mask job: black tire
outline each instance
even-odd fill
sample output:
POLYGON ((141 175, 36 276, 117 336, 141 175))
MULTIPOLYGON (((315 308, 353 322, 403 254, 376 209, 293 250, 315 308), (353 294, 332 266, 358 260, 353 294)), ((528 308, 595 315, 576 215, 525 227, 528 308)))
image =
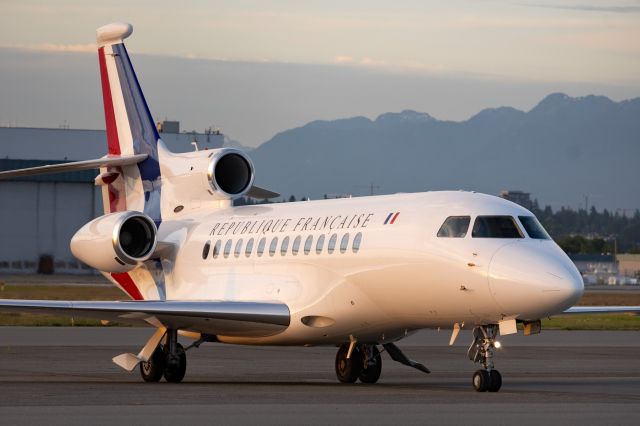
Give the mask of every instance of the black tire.
POLYGON ((381 374, 382 365, 382 361, 381 356, 379 351, 375 345, 372 346, 373 355, 372 364, 368 363, 365 367, 363 363, 363 369, 359 376, 360 381, 363 383, 368 383, 372 384, 377 382, 381 374))
POLYGON ((488 389, 489 392, 497 392, 500 390, 502 383, 502 378, 500 373, 496 370, 492 370, 490 373, 490 383, 488 389))
POLYGON ((158 346, 153 353, 147 362, 140 362, 140 372, 142 377, 145 382, 158 382, 162 378, 165 367, 165 355, 162 346, 158 344, 158 346))
POLYGON ((474 374, 472 380, 472 384, 474 388, 477 392, 485 392, 489 389, 490 383, 490 376, 488 370, 477 370, 474 374))
POLYGON ((164 376, 166 381, 172 383, 178 383, 182 381, 185 375, 186 371, 186 354, 182 345, 177 342, 177 358, 174 360, 170 360, 171 356, 168 352, 166 344, 164 352, 165 360, 164 376))
POLYGON ((336 374, 339 381, 343 383, 355 383, 362 372, 363 364, 362 355, 357 345, 352 352, 351 357, 347 359, 349 344, 342 344, 339 349, 336 356, 335 365, 336 374))

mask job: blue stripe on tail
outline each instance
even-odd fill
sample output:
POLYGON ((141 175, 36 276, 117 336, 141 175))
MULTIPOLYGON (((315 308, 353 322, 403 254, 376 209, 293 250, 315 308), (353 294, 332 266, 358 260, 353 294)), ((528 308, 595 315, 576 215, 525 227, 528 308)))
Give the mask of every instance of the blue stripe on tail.
POLYGON ((116 58, 116 64, 132 136, 134 154, 147 154, 148 158, 143 162, 138 164, 144 190, 145 200, 144 213, 150 216, 158 227, 162 221, 160 208, 161 192, 161 177, 158 154, 157 143, 160 138, 134 71, 124 44, 116 44, 112 46, 116 58))

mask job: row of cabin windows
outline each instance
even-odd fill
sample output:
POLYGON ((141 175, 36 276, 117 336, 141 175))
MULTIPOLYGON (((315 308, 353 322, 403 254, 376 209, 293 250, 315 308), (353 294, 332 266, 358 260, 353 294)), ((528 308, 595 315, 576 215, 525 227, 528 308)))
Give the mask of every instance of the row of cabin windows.
MULTIPOLYGON (((250 257, 254 252, 254 246, 257 245, 255 253, 258 257, 262 257, 266 250, 267 246, 267 238, 262 236, 255 245, 255 238, 250 238, 244 245, 244 240, 241 238, 235 241, 229 238, 222 247, 223 240, 217 240, 212 248, 211 241, 207 241, 204 246, 202 254, 203 260, 209 256, 209 252, 212 251, 212 258, 218 258, 221 254, 224 258, 228 258, 233 251, 234 257, 239 258, 244 251, 245 257, 250 257)), ((290 237, 286 236, 280 241, 278 237, 273 237, 268 246, 268 252, 269 256, 274 256, 279 251, 281 256, 287 255, 291 244, 290 254, 297 256, 301 250, 302 240, 302 236, 296 236, 292 243, 290 237)), ((349 250, 350 236, 348 233, 342 236, 338 248, 338 235, 334 234, 329 238, 327 246, 327 253, 332 254, 338 250, 343 254, 349 250)), ((314 236, 308 235, 305 240, 302 249, 305 255, 309 255, 314 249, 314 236)), ((351 242, 351 252, 358 253, 362 243, 362 232, 356 234, 351 242)), ((326 238, 325 235, 320 235, 315 242, 315 251, 317 255, 323 252, 326 238)))
MULTIPOLYGON (((508 216, 478 216, 475 220, 472 230, 472 238, 525 238, 514 217, 508 216)), ((444 222, 438 232, 437 237, 460 238, 464 238, 467 234, 470 223, 470 216, 450 216, 444 222)), ((550 239, 548 234, 534 216, 518 216, 519 221, 529 237, 533 239, 550 239)))

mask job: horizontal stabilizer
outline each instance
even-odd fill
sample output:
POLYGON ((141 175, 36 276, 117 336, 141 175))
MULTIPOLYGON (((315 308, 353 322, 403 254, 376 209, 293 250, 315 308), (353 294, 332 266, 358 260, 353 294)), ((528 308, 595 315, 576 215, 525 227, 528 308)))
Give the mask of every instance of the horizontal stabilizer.
POLYGON ((74 317, 81 317, 135 325, 153 325, 215 335, 263 337, 277 334, 285 330, 290 325, 290 312, 287 305, 277 302, 228 301, 69 301, 0 299, 0 312, 21 312, 58 315, 68 315, 74 317))
POLYGON ((564 311, 562 314, 596 314, 619 313, 631 313, 640 314, 640 306, 574 306, 564 311))
POLYGON ((269 190, 258 187, 254 185, 250 189, 247 193, 248 196, 253 198, 260 199, 270 199, 280 197, 280 194, 269 190))
POLYGON ((131 165, 139 163, 145 160, 149 156, 146 154, 137 154, 139 155, 121 156, 108 156, 103 158, 73 162, 43 166, 14 170, 4 171, 0 172, 0 180, 20 177, 76 171, 94 169, 98 169, 102 167, 131 165))

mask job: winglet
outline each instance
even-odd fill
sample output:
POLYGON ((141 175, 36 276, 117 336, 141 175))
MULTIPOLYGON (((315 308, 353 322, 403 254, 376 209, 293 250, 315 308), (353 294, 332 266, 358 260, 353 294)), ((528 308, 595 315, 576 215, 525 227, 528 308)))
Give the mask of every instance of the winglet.
POLYGON ((128 23, 116 22, 101 27, 96 30, 98 47, 102 47, 102 46, 120 43, 132 34, 133 30, 132 25, 128 23))

